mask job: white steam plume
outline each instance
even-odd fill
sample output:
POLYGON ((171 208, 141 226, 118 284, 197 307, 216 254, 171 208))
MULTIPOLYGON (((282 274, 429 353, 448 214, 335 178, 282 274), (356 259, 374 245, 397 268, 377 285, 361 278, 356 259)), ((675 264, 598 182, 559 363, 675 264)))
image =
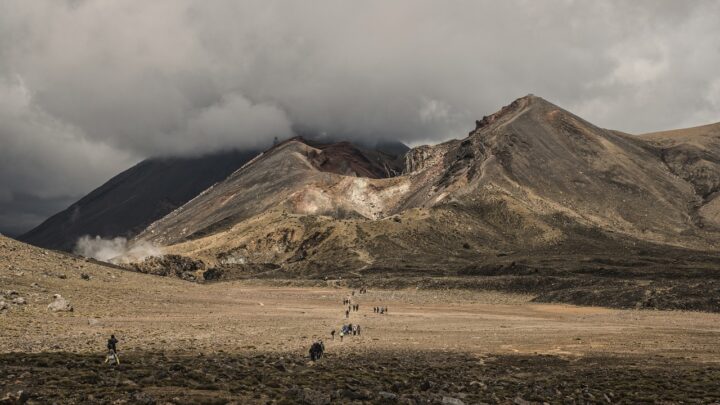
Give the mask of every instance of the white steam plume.
POLYGON ((102 261, 119 264, 140 261, 149 256, 161 256, 160 250, 148 242, 128 243, 127 239, 122 237, 118 237, 110 239, 105 239, 98 236, 93 237, 86 235, 79 238, 74 249, 75 253, 83 256, 93 258, 102 261))

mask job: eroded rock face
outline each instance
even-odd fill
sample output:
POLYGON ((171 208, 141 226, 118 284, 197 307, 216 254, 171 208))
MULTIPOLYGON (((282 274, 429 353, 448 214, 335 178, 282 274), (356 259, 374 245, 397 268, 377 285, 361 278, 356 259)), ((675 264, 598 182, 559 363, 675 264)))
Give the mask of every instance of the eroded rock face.
POLYGON ((680 144, 667 149, 663 150, 662 155, 663 160, 671 171, 680 177, 692 184, 698 195, 704 198, 717 191, 720 190, 720 156, 716 156, 710 152, 694 145, 680 144))
POLYGON ((165 255, 163 256, 157 256, 149 257, 139 263, 134 263, 131 265, 133 270, 143 273, 165 276, 175 276, 185 280, 194 281, 203 279, 203 273, 206 269, 205 263, 201 260, 196 260, 180 255, 165 255))
POLYGON ((54 294, 54 301, 48 305, 48 309, 54 312, 72 312, 73 308, 71 304, 64 298, 59 294, 54 294))
POLYGON ((433 148, 427 145, 423 145, 412 149, 405 154, 405 168, 404 173, 410 173, 418 171, 426 167, 429 161, 433 155, 433 148))

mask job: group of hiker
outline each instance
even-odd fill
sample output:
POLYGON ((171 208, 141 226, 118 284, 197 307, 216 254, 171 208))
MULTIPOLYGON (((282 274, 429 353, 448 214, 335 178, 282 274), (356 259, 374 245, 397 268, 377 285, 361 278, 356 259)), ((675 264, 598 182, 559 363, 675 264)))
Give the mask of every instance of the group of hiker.
POLYGON ((320 340, 316 340, 311 346, 309 350, 309 353, 311 361, 316 361, 322 357, 324 353, 325 348, 324 343, 320 340))
MULTIPOLYGON (((349 335, 358 336, 361 334, 361 326, 358 324, 353 325, 352 323, 348 324, 344 324, 340 329, 339 337, 341 342, 342 342, 345 335, 349 335)), ((331 339, 333 340, 335 339, 336 331, 333 329, 330 333, 331 339)))
MULTIPOLYGON (((115 335, 111 335, 107 342, 107 356, 104 362, 116 365, 120 364, 119 358, 117 352, 117 346, 119 342, 115 335)), ((339 336, 341 342, 346 335, 358 336, 361 335, 361 326, 357 324, 348 323, 341 326, 339 336)), ((323 356, 325 349, 324 342, 320 339, 312 343, 309 352, 311 361, 317 361, 323 356)), ((345 317, 349 319, 350 311, 355 312, 359 311, 359 303, 353 303, 352 299, 348 297, 343 300, 343 305, 347 305, 345 312, 345 317)), ((387 307, 376 307, 373 308, 375 313, 383 314, 387 314, 387 307)), ((333 329, 330 333, 332 341, 335 339, 336 331, 333 329)), ((367 293, 367 289, 363 287, 359 289, 359 293, 363 294, 367 293)), ((354 289, 351 296, 355 295, 354 289)))
POLYGON ((348 305, 345 311, 345 317, 346 319, 349 318, 350 313, 359 311, 359 304, 348 304, 348 305))

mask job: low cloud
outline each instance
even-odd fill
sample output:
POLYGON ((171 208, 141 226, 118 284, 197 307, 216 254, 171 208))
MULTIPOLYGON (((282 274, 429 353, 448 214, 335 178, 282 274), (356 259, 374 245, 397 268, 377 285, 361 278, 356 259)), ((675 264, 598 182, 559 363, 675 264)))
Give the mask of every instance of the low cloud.
POLYGON ((41 213, 24 211, 14 199, 21 193, 54 200, 77 198, 128 166, 148 156, 204 153, 227 148, 259 147, 292 134, 323 134, 367 141, 388 138, 414 144, 464 136, 477 119, 530 92, 542 96, 603 127, 637 133, 720 121, 716 91, 720 78, 719 24, 720 2, 709 0, 682 2, 674 0, 542 1, 515 0, 489 1, 371 0, 367 1, 319 0, 312 4, 274 0, 161 0, 141 2, 6 0, 0 4, 0 199, 27 218, 41 213))
POLYGON ((161 251, 148 242, 130 243, 126 238, 118 237, 110 239, 105 239, 98 236, 93 237, 89 236, 84 236, 78 239, 74 252, 82 256, 116 264, 120 264, 140 261, 147 257, 161 255, 161 251))

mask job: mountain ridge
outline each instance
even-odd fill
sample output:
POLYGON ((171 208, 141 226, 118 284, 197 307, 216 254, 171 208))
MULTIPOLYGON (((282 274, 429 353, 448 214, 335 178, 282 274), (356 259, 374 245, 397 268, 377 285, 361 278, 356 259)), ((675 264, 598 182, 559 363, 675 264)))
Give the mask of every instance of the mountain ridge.
POLYGON ((521 252, 527 260, 531 251, 538 258, 563 252, 629 251, 634 245, 657 251, 659 246, 708 251, 718 242, 718 234, 700 223, 702 202, 691 182, 671 171, 662 158, 664 148, 651 141, 599 127, 539 97, 528 94, 478 121, 467 138, 413 148, 404 155, 402 170, 393 177, 374 178, 323 171, 311 161, 317 149, 296 137, 270 150, 198 199, 148 227, 137 239, 165 246, 166 252, 199 258, 213 265, 247 268, 271 268, 291 274, 333 274, 341 269, 359 274, 378 268, 399 272, 416 271, 431 273, 440 266, 453 271, 495 261, 498 254, 509 251, 521 252))

